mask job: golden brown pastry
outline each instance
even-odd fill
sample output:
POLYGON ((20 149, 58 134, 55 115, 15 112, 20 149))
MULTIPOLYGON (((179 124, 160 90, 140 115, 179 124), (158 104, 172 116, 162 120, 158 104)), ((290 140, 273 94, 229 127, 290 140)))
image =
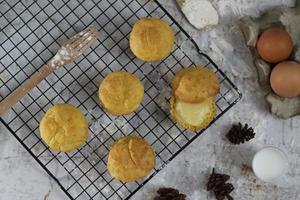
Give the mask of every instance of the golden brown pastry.
POLYGON ((109 153, 107 166, 109 172, 111 176, 123 182, 132 182, 137 180, 143 178, 148 175, 155 165, 155 155, 153 150, 149 144, 143 139, 139 137, 135 136, 127 136, 120 139, 114 143, 109 153))
POLYGON ((206 128, 214 118, 216 111, 216 106, 214 98, 220 90, 219 81, 215 73, 208 69, 203 67, 190 67, 181 70, 175 74, 175 76, 172 81, 173 96, 171 97, 170 106, 170 110, 171 114, 178 124, 185 128, 195 132, 200 130, 206 128))
POLYGON ((199 103, 203 101, 208 98, 216 96, 218 94, 220 87, 218 78, 214 72, 206 68, 202 67, 190 67, 176 73, 175 77, 172 82, 172 85, 175 96, 179 99, 185 102, 192 103, 199 103))
POLYGON ((142 101, 144 96, 144 88, 140 80, 134 75, 124 71, 118 71, 112 73, 105 77, 105 78, 101 83, 99 89, 99 96, 101 103, 106 110, 107 111, 114 115, 123 115, 128 114, 136 110, 142 101))
POLYGON ((154 61, 158 61, 163 59, 169 55, 174 45, 174 34, 171 28, 167 23, 160 19, 150 18, 143 18, 135 23, 135 24, 130 35, 130 47, 135 56, 144 61, 150 62, 154 61))
POLYGON ((88 125, 86 120, 84 116, 81 111, 72 105, 68 104, 59 104, 50 108, 46 113, 42 119, 40 123, 40 128, 39 126, 41 137, 46 144, 52 149, 63 152, 68 152, 73 150, 79 147, 86 141, 88 133, 88 125))
POLYGON ((214 118, 214 117, 216 113, 216 105, 212 97, 205 100, 200 103, 196 104, 187 103, 180 100, 173 96, 170 103, 171 105, 171 114, 179 125, 183 126, 182 127, 195 132, 205 128, 209 125, 214 118))

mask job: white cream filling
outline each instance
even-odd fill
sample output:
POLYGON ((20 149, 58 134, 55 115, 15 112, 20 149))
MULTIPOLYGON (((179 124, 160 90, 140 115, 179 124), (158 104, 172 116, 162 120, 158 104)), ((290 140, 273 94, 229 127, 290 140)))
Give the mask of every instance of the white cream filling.
POLYGON ((194 126, 198 126, 205 120, 207 115, 211 112, 210 110, 210 106, 206 104, 209 103, 206 101, 202 103, 198 104, 193 104, 184 102, 177 99, 176 101, 175 108, 176 111, 180 118, 190 125, 194 126))

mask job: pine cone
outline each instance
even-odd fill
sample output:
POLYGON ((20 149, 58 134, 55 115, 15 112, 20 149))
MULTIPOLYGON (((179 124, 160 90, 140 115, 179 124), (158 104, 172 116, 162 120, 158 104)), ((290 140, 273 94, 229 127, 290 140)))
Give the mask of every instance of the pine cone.
POLYGON ((226 135, 226 136, 231 143, 236 144, 245 143, 243 142, 248 141, 254 138, 255 137, 255 133, 252 127, 249 127, 247 123, 246 125, 245 123, 244 128, 241 123, 238 123, 238 125, 233 125, 229 132, 226 135))
POLYGON ((207 189, 208 191, 213 190, 215 194, 216 199, 219 200, 223 200, 226 198, 229 200, 233 200, 233 199, 230 195, 230 194, 234 189, 233 185, 229 183, 225 183, 230 179, 230 176, 225 174, 221 174, 215 173, 215 169, 213 169, 213 171, 209 178, 207 185, 207 189))
POLYGON ((175 189, 171 188, 161 188, 156 192, 160 195, 156 197, 155 196, 154 200, 185 200, 186 196, 186 195, 179 193, 179 191, 175 189))
POLYGON ((229 195, 234 189, 233 185, 229 183, 226 183, 214 189, 215 195, 217 200, 221 200, 226 199, 224 198, 229 196, 229 195))
POLYGON ((221 174, 215 173, 215 169, 213 169, 213 171, 210 177, 209 176, 209 180, 207 184, 207 190, 209 191, 228 181, 230 178, 230 176, 225 174, 221 174))

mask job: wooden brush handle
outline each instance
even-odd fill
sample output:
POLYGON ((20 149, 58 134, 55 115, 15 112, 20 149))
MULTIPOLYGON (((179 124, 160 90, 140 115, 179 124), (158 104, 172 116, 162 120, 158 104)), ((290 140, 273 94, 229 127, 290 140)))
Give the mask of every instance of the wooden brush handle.
POLYGON ((181 8, 182 6, 185 2, 185 0, 177 0, 177 4, 178 3, 181 8))
POLYGON ((47 65, 44 65, 39 71, 34 74, 20 86, 16 89, 9 95, 3 100, 0 103, 0 116, 4 115, 5 113, 19 101, 33 88, 45 78, 50 74, 53 72, 54 68, 47 65))

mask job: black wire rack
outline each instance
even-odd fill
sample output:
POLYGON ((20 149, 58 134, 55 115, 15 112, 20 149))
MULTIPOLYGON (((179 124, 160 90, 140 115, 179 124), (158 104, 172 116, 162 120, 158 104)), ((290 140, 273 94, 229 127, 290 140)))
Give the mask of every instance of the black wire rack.
POLYGON ((218 109, 217 115, 212 123, 237 103, 242 94, 209 57, 201 53, 194 41, 190 37, 161 5, 159 1, 137 0, 30 0, 23 1, 15 0, 5 0, 0 2, 0 71, 1 75, 0 92, 0 101, 35 72, 53 56, 64 41, 77 32, 92 24, 100 31, 100 38, 90 50, 72 64, 58 70, 46 78, 6 114, 0 120, 48 174, 55 180, 70 199, 106 199, 110 200, 123 199, 128 199, 135 193, 188 145, 201 134, 189 133, 175 124, 170 117, 168 105, 171 90, 169 84, 175 72, 183 68, 193 65, 200 65, 212 68, 221 80, 221 90, 216 100, 218 109), (39 122, 44 114, 52 105, 65 102, 70 103, 80 108, 85 114, 89 122, 89 138, 83 147, 70 153, 58 153, 51 150, 42 142, 38 131, 39 122), (156 153, 157 165, 150 175, 143 180, 125 184, 112 178, 105 167, 109 150, 113 142, 122 136, 134 133, 145 138, 152 146, 156 153), (109 73, 116 70, 125 70, 138 75, 145 85, 145 98, 141 106, 135 113, 126 116, 114 117, 104 112, 99 105, 97 92, 100 81, 109 73), (132 26, 139 18, 150 16, 163 19, 170 24, 176 35, 176 44, 171 54, 164 61, 153 63, 145 63, 135 58, 129 49, 128 40, 132 26))

